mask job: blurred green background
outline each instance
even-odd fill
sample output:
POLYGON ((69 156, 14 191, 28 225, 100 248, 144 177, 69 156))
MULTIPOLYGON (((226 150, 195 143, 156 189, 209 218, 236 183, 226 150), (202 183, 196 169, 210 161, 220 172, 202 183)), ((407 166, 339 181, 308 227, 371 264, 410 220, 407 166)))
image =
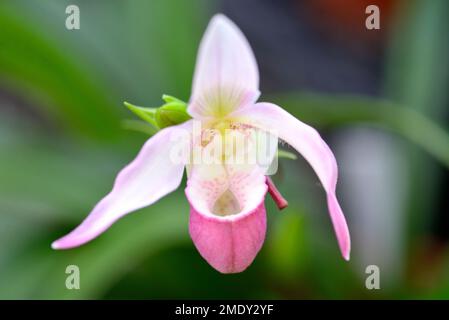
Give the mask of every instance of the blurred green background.
POLYGON ((313 1, 162 1, 13 0, 0 2, 0 299, 178 298, 369 299, 414 298, 449 298, 449 207, 447 202, 449 157, 448 109, 449 67, 449 2, 444 0, 388 1, 349 1, 327 0, 313 1), (188 235, 188 205, 182 188, 150 207, 124 217, 101 236, 83 247, 66 251, 51 251, 50 243, 80 223, 97 201, 109 191, 117 172, 134 157, 148 136, 138 128, 143 127, 122 104, 123 100, 146 106, 159 106, 163 92, 188 101, 197 47, 210 17, 220 10, 236 21, 250 40, 261 68, 262 99, 277 103, 299 118, 316 127, 329 140, 341 169, 337 191, 351 229, 353 248, 350 263, 341 258, 327 212, 324 192, 311 169, 301 157, 295 161, 282 159, 275 181, 291 206, 279 213, 268 197, 266 201, 269 223, 266 243, 252 265, 243 274, 220 275, 199 256, 188 235), (381 9, 381 31, 366 31, 364 7, 377 3, 381 9), (81 12, 81 30, 65 29, 66 5, 77 4, 81 12), (371 264, 379 265, 381 290, 365 289, 365 267, 371 264), (81 272, 81 290, 67 290, 65 269, 68 265, 79 265, 81 272))

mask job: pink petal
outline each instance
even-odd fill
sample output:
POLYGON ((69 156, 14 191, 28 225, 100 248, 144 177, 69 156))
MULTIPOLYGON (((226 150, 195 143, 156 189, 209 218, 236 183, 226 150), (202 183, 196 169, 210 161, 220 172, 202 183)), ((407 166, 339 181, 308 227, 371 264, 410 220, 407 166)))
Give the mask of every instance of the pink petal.
POLYGON ((190 215, 189 231, 192 239, 197 249, 205 260, 213 267, 222 273, 236 273, 244 271, 252 262, 262 246, 265 238, 266 230, 266 210, 262 201, 259 206, 247 214, 241 216, 234 220, 220 219, 204 215, 191 206, 190 215))
POLYGON ((77 228, 67 235, 52 243, 52 249, 65 249, 79 246, 95 238, 107 229, 118 219, 130 212, 152 204, 167 194, 175 190, 181 183, 185 163, 172 161, 171 156, 172 149, 175 144, 180 142, 180 137, 189 134, 191 125, 190 121, 180 125, 166 128, 160 131, 146 142, 136 158, 119 173, 115 181, 112 191, 98 203, 90 214, 77 228))
POLYGON ((237 26, 230 20, 222 14, 217 14, 211 20, 200 44, 193 81, 191 103, 187 111, 194 117, 208 117, 229 112, 243 105, 255 102, 259 95, 259 75, 256 60, 248 42, 237 26))
MULTIPOLYGON (((227 176, 226 170, 219 166, 212 169, 196 165, 191 174, 186 190, 186 195, 191 206, 189 230, 192 240, 203 258, 214 268, 223 273, 236 273, 245 270, 252 262, 261 248, 265 238, 266 228, 266 213, 264 205, 264 199, 267 189, 265 182, 265 177, 258 168, 252 172, 241 171, 231 176, 227 176), (226 192, 231 192, 238 203, 239 209, 232 208, 236 211, 225 215, 217 210, 217 204, 226 192), (202 172, 204 169, 207 173, 202 172)), ((225 203, 222 205, 232 207, 232 204, 225 203)))
POLYGON ((350 251, 350 236, 346 221, 341 209, 336 198, 335 192, 338 174, 338 170, 335 158, 332 152, 327 145, 322 139, 316 130, 298 120, 280 107, 270 103, 257 103, 256 105, 236 111, 233 116, 239 119, 243 122, 271 132, 295 148, 309 163, 314 169, 327 193, 327 199, 330 215, 342 254, 345 259, 349 261, 350 251))

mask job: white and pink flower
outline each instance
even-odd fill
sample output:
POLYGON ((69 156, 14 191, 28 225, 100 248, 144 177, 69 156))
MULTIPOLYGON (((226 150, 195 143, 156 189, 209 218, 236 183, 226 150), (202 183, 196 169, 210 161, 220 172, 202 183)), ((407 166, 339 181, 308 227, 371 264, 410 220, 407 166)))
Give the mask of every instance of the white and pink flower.
MULTIPOLYGON (((189 232, 196 247, 204 259, 221 273, 234 273, 243 271, 250 265, 261 248, 266 235, 266 211, 263 203, 268 190, 280 208, 285 207, 286 203, 267 176, 267 166, 259 163, 239 163, 228 161, 230 156, 228 148, 220 148, 219 160, 212 163, 190 162, 193 153, 187 152, 183 161, 172 161, 172 152, 179 140, 175 138, 186 133, 192 138, 188 145, 188 150, 199 149, 199 153, 210 153, 212 146, 225 144, 229 135, 241 135, 246 143, 238 150, 231 148, 232 155, 246 152, 259 143, 250 132, 264 132, 289 144, 305 158, 315 171, 326 192, 329 212, 343 257, 349 261, 350 249, 350 238, 348 228, 335 194, 338 172, 334 155, 315 129, 301 122, 275 104, 264 102, 256 102, 260 94, 258 69, 254 55, 245 37, 235 24, 221 14, 213 17, 202 40, 199 50, 190 101, 187 110, 192 119, 180 124, 162 129, 147 141, 135 159, 118 174, 111 192, 98 203, 88 217, 73 231, 52 244, 53 249, 66 249, 79 246, 95 238, 126 214, 154 203, 164 196, 178 188, 182 180, 184 169, 187 165, 187 185, 185 193, 190 204, 190 217, 189 232), (195 121, 201 123, 201 133, 195 134, 193 130, 195 121), (217 138, 221 143, 215 144, 217 138)), ((276 157, 275 148, 265 147, 265 153, 272 158, 276 157)))

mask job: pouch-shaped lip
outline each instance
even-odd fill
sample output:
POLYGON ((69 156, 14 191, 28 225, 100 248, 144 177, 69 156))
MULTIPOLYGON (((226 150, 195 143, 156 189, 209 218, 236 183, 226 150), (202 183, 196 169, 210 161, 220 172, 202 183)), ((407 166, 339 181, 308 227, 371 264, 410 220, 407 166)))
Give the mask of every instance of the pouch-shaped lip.
POLYGON ((234 215, 232 219, 226 219, 205 215, 199 212, 191 205, 190 213, 189 230, 190 235, 197 249, 203 258, 213 267, 220 272, 225 273, 236 273, 244 271, 253 261, 261 248, 265 239, 266 231, 266 212, 263 200, 260 204, 252 210, 243 214, 234 215))

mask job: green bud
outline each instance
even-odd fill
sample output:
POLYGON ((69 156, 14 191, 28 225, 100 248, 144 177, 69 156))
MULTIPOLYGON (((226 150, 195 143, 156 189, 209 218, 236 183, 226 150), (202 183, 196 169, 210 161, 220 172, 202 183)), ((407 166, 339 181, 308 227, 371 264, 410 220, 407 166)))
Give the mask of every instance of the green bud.
POLYGON ((166 103, 177 102, 182 104, 186 104, 185 102, 175 97, 169 95, 163 94, 162 96, 162 100, 166 102, 166 103))
POLYGON ((156 129, 160 129, 155 119, 155 113, 156 115, 157 108, 146 108, 138 106, 133 105, 127 102, 124 102, 124 105, 131 111, 143 120, 149 123, 155 127, 156 129))
POLYGON ((138 106, 133 105, 127 102, 123 102, 125 106, 140 118, 149 123, 157 130, 167 127, 183 123, 191 118, 187 111, 187 103, 172 96, 167 95, 163 95, 162 98, 164 100, 165 104, 158 108, 146 108, 138 106))
POLYGON ((170 126, 176 125, 185 122, 191 118, 187 111, 187 104, 177 99, 165 104, 156 110, 155 119, 157 124, 160 128, 164 128, 170 126))

